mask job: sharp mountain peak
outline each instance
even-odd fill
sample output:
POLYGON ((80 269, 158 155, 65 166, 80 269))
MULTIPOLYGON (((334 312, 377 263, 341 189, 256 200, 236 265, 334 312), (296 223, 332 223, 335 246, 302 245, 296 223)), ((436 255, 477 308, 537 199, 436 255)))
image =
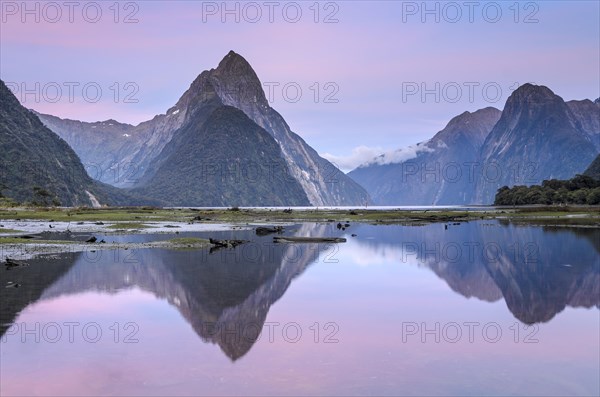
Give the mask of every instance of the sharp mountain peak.
POLYGON ((205 102, 208 100, 216 99, 226 105, 238 107, 242 107, 241 104, 251 101, 266 106, 267 102, 260 80, 254 70, 245 58, 233 51, 230 51, 219 63, 217 67, 209 70, 205 70, 197 76, 186 93, 182 97, 176 107, 179 108, 187 108, 187 104, 195 107, 195 102, 205 102))
POLYGON ((509 106, 513 102, 521 103, 522 104, 527 102, 532 103, 543 103, 546 101, 560 99, 561 102, 564 101, 549 88, 545 86, 541 85, 535 85, 530 83, 526 83, 515 90, 509 97, 506 105, 509 106))
POLYGON ((252 68, 246 59, 241 55, 231 50, 220 62, 216 70, 225 71, 235 71, 244 70, 253 72, 252 68))

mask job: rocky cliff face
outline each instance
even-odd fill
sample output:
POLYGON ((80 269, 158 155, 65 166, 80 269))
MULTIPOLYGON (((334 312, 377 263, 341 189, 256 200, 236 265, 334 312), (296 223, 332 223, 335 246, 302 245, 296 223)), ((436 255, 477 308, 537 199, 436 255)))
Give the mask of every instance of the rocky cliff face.
POLYGON ((585 100, 565 102, 574 117, 573 124, 587 134, 597 150, 600 151, 600 101, 596 100, 595 102, 585 99, 585 100))
POLYGON ((228 106, 220 106, 215 102, 215 108, 197 113, 165 148, 155 161, 157 168, 147 183, 142 188, 132 190, 140 196, 155 198, 176 206, 303 206, 310 204, 300 184, 291 175, 278 145, 270 134, 249 119, 241 110, 228 106))
POLYGON ((41 121, 49 128, 67 142, 80 157, 90 176, 97 180, 117 187, 130 188, 138 185, 155 158, 172 138, 174 133, 183 123, 185 119, 184 115, 172 108, 165 114, 155 116, 152 120, 143 122, 136 126, 120 123, 113 120, 91 123, 59 118, 51 115, 36 113, 41 121))
MULTIPOLYGON (((64 139, 82 160, 89 175, 94 179, 115 185, 121 185, 119 170, 116 166, 126 155, 131 148, 139 144, 140 139, 134 131, 135 129, 132 125, 120 123, 114 120, 108 120, 101 122, 88 123, 75 120, 63 119, 50 115, 34 112, 44 125, 64 139)), ((122 170, 121 175, 128 171, 122 170)))
POLYGON ((74 151, 69 147, 67 143, 43 125, 35 115, 20 104, 4 83, 0 81, 0 149, 2 153, 0 157, 0 183, 3 188, 3 194, 19 201, 27 201, 36 200, 33 189, 37 187, 42 188, 49 193, 48 200, 48 205, 53 205, 52 201, 65 205, 89 205, 90 201, 85 191, 92 183, 74 151))
POLYGON ((95 181, 90 178, 77 155, 67 143, 44 125, 34 113, 22 106, 2 81, 0 81, 0 162, 0 193, 21 202, 33 202, 41 205, 90 206, 101 204, 151 204, 112 187, 95 181))
POLYGON ((418 145, 383 155, 349 173, 351 177, 364 186, 377 204, 388 205, 426 205, 467 204, 472 203, 476 182, 472 170, 479 157, 479 151, 486 137, 500 117, 501 111, 490 107, 472 113, 466 112, 452 119, 445 128, 429 140, 418 145))
POLYGON ((595 159, 588 167, 583 174, 589 176, 598 180, 600 180, 600 153, 595 159))
POLYGON ((491 204, 499 187, 506 186, 539 184, 546 179, 568 179, 579 173, 583 172, 596 156, 598 151, 587 132, 583 128, 583 124, 593 129, 593 123, 578 123, 574 121, 583 118, 575 116, 566 103, 546 87, 527 84, 518 88, 508 99, 500 119, 487 137, 482 147, 480 156, 481 170, 476 188, 475 203, 491 204))
POLYGON ((201 73, 175 107, 182 108, 198 102, 198 98, 210 97, 212 93, 210 88, 207 95, 206 88, 209 83, 223 104, 237 108, 244 112, 250 119, 270 133, 278 144, 292 176, 302 187, 311 205, 361 205, 368 201, 368 195, 363 188, 336 168, 333 164, 322 158, 299 136, 292 131, 281 115, 269 106, 260 81, 253 69, 243 57, 232 51, 219 63, 218 68, 201 73))

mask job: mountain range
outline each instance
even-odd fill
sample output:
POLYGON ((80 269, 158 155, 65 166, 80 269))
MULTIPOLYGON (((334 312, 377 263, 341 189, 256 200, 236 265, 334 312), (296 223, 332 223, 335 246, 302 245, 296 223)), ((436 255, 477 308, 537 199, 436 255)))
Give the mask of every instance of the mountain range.
POLYGON ((416 145, 379 156, 351 171, 349 175, 366 188, 376 204, 387 205, 491 204, 498 189, 503 186, 540 184, 544 179, 569 179, 585 170, 600 152, 600 101, 593 102, 589 100, 566 102, 545 86, 526 84, 514 91, 508 99, 502 112, 493 108, 485 108, 472 113, 466 112, 452 119, 445 128, 429 140, 416 145))
POLYGON ((201 73, 175 105, 166 112, 136 126, 120 123, 113 120, 91 123, 62 119, 49 115, 37 114, 44 124, 70 144, 94 177, 103 182, 130 189, 147 197, 162 200, 170 205, 226 206, 233 205, 359 205, 369 201, 369 196, 361 186, 324 159, 299 136, 293 132, 280 114, 269 106, 259 79, 249 63, 240 55, 231 50, 216 68, 201 73))
POLYGON ((66 142, 42 124, 33 112, 23 107, 4 83, 0 79, 0 163, 0 194, 21 202, 35 202, 42 205, 87 206, 99 206, 100 202, 113 205, 129 205, 158 204, 157 201, 140 198, 116 188, 94 180, 89 176, 77 155, 66 142))
POLYGON ((47 205, 133 205, 148 204, 168 206, 269 206, 410 205, 491 204, 498 189, 503 186, 538 184, 547 179, 569 179, 587 169, 600 151, 600 100, 565 101, 545 86, 525 84, 511 94, 502 111, 491 107, 458 115, 429 140, 376 157, 346 175, 322 157, 291 129, 281 115, 269 105, 260 80, 248 62, 231 50, 214 69, 203 71, 175 104, 165 112, 135 126, 112 120, 91 123, 61 118, 24 109, 2 82, 0 106, 0 142, 4 155, 0 160, 0 194, 22 202, 40 201, 47 205))

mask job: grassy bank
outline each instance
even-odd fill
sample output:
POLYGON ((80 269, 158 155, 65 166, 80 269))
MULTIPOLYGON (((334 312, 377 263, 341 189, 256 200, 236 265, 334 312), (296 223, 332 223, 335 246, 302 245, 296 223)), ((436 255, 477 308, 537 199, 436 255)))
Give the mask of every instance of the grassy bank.
POLYGON ((452 222, 482 219, 507 219, 521 222, 526 221, 532 222, 545 221, 596 225, 600 225, 600 206, 567 206, 561 207, 539 206, 533 207, 482 208, 473 210, 373 210, 368 209, 340 210, 315 209, 286 211, 282 209, 273 210, 263 209, 216 209, 210 210, 151 208, 147 207, 131 208, 103 208, 99 209, 83 208, 10 208, 0 209, 0 220, 38 220, 50 222, 124 222, 120 225, 111 226, 115 228, 138 229, 149 226, 144 223, 153 222, 238 223, 253 222, 301 222, 305 221, 334 222, 407 223, 452 222))

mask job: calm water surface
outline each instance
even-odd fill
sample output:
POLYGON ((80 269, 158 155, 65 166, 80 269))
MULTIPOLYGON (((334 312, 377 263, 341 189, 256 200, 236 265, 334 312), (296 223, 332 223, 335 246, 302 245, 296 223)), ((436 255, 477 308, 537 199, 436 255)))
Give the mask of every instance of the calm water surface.
MULTIPOLYGON (((252 242, 228 251, 154 249, 86 252, 34 259, 29 267, 0 271, 1 293, 0 395, 334 395, 600 395, 600 229, 517 226, 485 221, 457 225, 391 226, 356 224, 341 232, 331 224, 305 224, 288 228, 285 234, 301 236, 345 236, 347 244, 272 244, 272 236, 256 237, 251 230, 192 235, 202 237, 247 239, 252 242), (21 288, 5 288, 8 282, 20 282, 21 288)), ((146 241, 166 236, 117 236, 122 241, 146 241)))

